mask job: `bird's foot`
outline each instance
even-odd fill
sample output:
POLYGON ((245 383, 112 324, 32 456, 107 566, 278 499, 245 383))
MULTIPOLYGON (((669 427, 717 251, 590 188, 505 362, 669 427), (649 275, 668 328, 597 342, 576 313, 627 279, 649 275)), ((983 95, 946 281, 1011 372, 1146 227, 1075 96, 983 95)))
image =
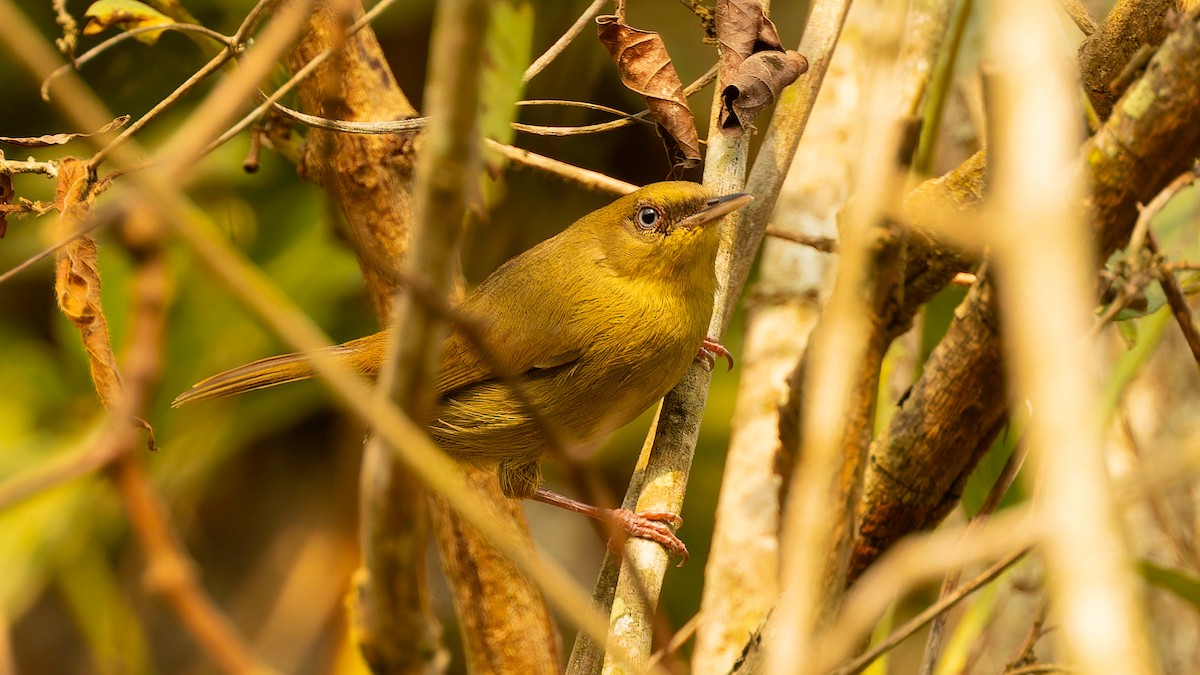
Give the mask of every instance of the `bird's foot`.
POLYGON ((732 370, 734 366, 734 360, 732 355, 722 344, 711 338, 705 337, 702 342, 697 354, 697 359, 702 360, 707 363, 711 371, 715 366, 715 361, 717 356, 725 358, 728 363, 729 370, 732 370))
MULTIPOLYGON (((673 528, 676 529, 682 525, 682 519, 675 513, 653 511, 635 512, 623 508, 607 510, 607 515, 613 524, 621 528, 628 535, 656 542, 664 547, 669 555, 677 555, 681 558, 678 566, 682 566, 690 559, 686 545, 674 533, 673 528)), ((610 541, 610 546, 618 545, 613 549, 619 553, 619 542, 610 541)))

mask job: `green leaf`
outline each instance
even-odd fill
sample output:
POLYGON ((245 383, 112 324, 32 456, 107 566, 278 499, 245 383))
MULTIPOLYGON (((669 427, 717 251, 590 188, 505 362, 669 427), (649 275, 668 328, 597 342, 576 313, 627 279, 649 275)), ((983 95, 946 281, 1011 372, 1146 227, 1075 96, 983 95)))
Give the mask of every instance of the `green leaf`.
MULTIPOLYGON (((166 25, 175 23, 171 18, 151 7, 136 0, 98 0, 86 10, 85 15, 89 20, 83 31, 84 35, 94 35, 102 32, 111 26, 116 26, 124 30, 152 26, 166 25)), ((147 44, 154 44, 161 35, 162 31, 149 31, 134 37, 147 44)))
POLYGON ((1163 567, 1147 559, 1141 559, 1138 564, 1139 574, 1151 585, 1171 592, 1200 610, 1200 578, 1179 570, 1163 567))
MULTIPOLYGON (((516 118, 516 105, 523 91, 523 74, 530 61, 534 16, 531 4, 526 0, 507 0, 493 5, 486 38, 484 67, 481 76, 481 113, 480 126, 483 136, 502 143, 510 143, 515 133, 510 124, 516 118)), ((488 149, 483 156, 490 171, 497 171, 505 166, 505 159, 488 149)))

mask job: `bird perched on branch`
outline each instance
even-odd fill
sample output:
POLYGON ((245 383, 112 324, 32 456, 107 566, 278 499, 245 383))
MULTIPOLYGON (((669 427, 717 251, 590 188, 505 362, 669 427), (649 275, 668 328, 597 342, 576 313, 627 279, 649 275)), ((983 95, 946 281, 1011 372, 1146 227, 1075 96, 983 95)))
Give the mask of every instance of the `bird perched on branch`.
MULTIPOLYGON (((457 460, 495 467, 505 496, 531 498, 614 523, 633 535, 654 540, 686 559, 686 548, 673 531, 681 522, 676 514, 596 508, 541 488, 540 460, 555 448, 590 445, 631 421, 677 384, 691 362, 700 357, 712 365, 717 354, 733 361, 723 346, 706 336, 716 285, 714 263, 720 237, 718 221, 751 200, 750 194, 716 196, 701 185, 688 182, 666 182, 649 185, 579 219, 559 234, 505 263, 464 299, 457 311, 483 328, 477 333, 455 325, 443 345, 442 365, 436 383, 438 403, 428 431, 438 446, 457 460)), ((311 377, 314 373, 306 354, 289 354, 259 360, 210 377, 179 396, 172 406, 232 395, 311 377)), ((389 341, 386 331, 329 348, 329 352, 348 367, 373 378, 381 368, 389 341)))

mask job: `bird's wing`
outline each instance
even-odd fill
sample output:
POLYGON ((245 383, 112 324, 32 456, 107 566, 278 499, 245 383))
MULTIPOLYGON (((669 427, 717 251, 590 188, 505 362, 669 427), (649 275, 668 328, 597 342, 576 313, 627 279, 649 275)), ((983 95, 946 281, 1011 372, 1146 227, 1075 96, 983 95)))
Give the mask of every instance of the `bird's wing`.
POLYGON ((499 377, 517 376, 535 369, 553 368, 571 363, 580 357, 587 345, 588 339, 571 315, 576 306, 573 296, 576 292, 569 280, 547 272, 535 250, 513 260, 477 288, 459 307, 463 315, 479 329, 473 332, 482 336, 486 354, 482 352, 462 326, 453 328, 444 345, 442 366, 437 383, 437 395, 444 395, 472 384, 499 377))

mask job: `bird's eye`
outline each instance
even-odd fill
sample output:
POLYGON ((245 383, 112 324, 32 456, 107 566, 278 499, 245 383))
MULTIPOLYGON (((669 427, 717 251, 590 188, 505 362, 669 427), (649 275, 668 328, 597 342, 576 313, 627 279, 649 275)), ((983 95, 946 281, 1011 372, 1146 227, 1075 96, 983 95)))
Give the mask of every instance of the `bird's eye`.
POLYGON ((654 228, 659 222, 661 218, 661 214, 656 208, 648 206, 644 206, 639 209, 636 218, 638 226, 644 230, 649 230, 654 228))

